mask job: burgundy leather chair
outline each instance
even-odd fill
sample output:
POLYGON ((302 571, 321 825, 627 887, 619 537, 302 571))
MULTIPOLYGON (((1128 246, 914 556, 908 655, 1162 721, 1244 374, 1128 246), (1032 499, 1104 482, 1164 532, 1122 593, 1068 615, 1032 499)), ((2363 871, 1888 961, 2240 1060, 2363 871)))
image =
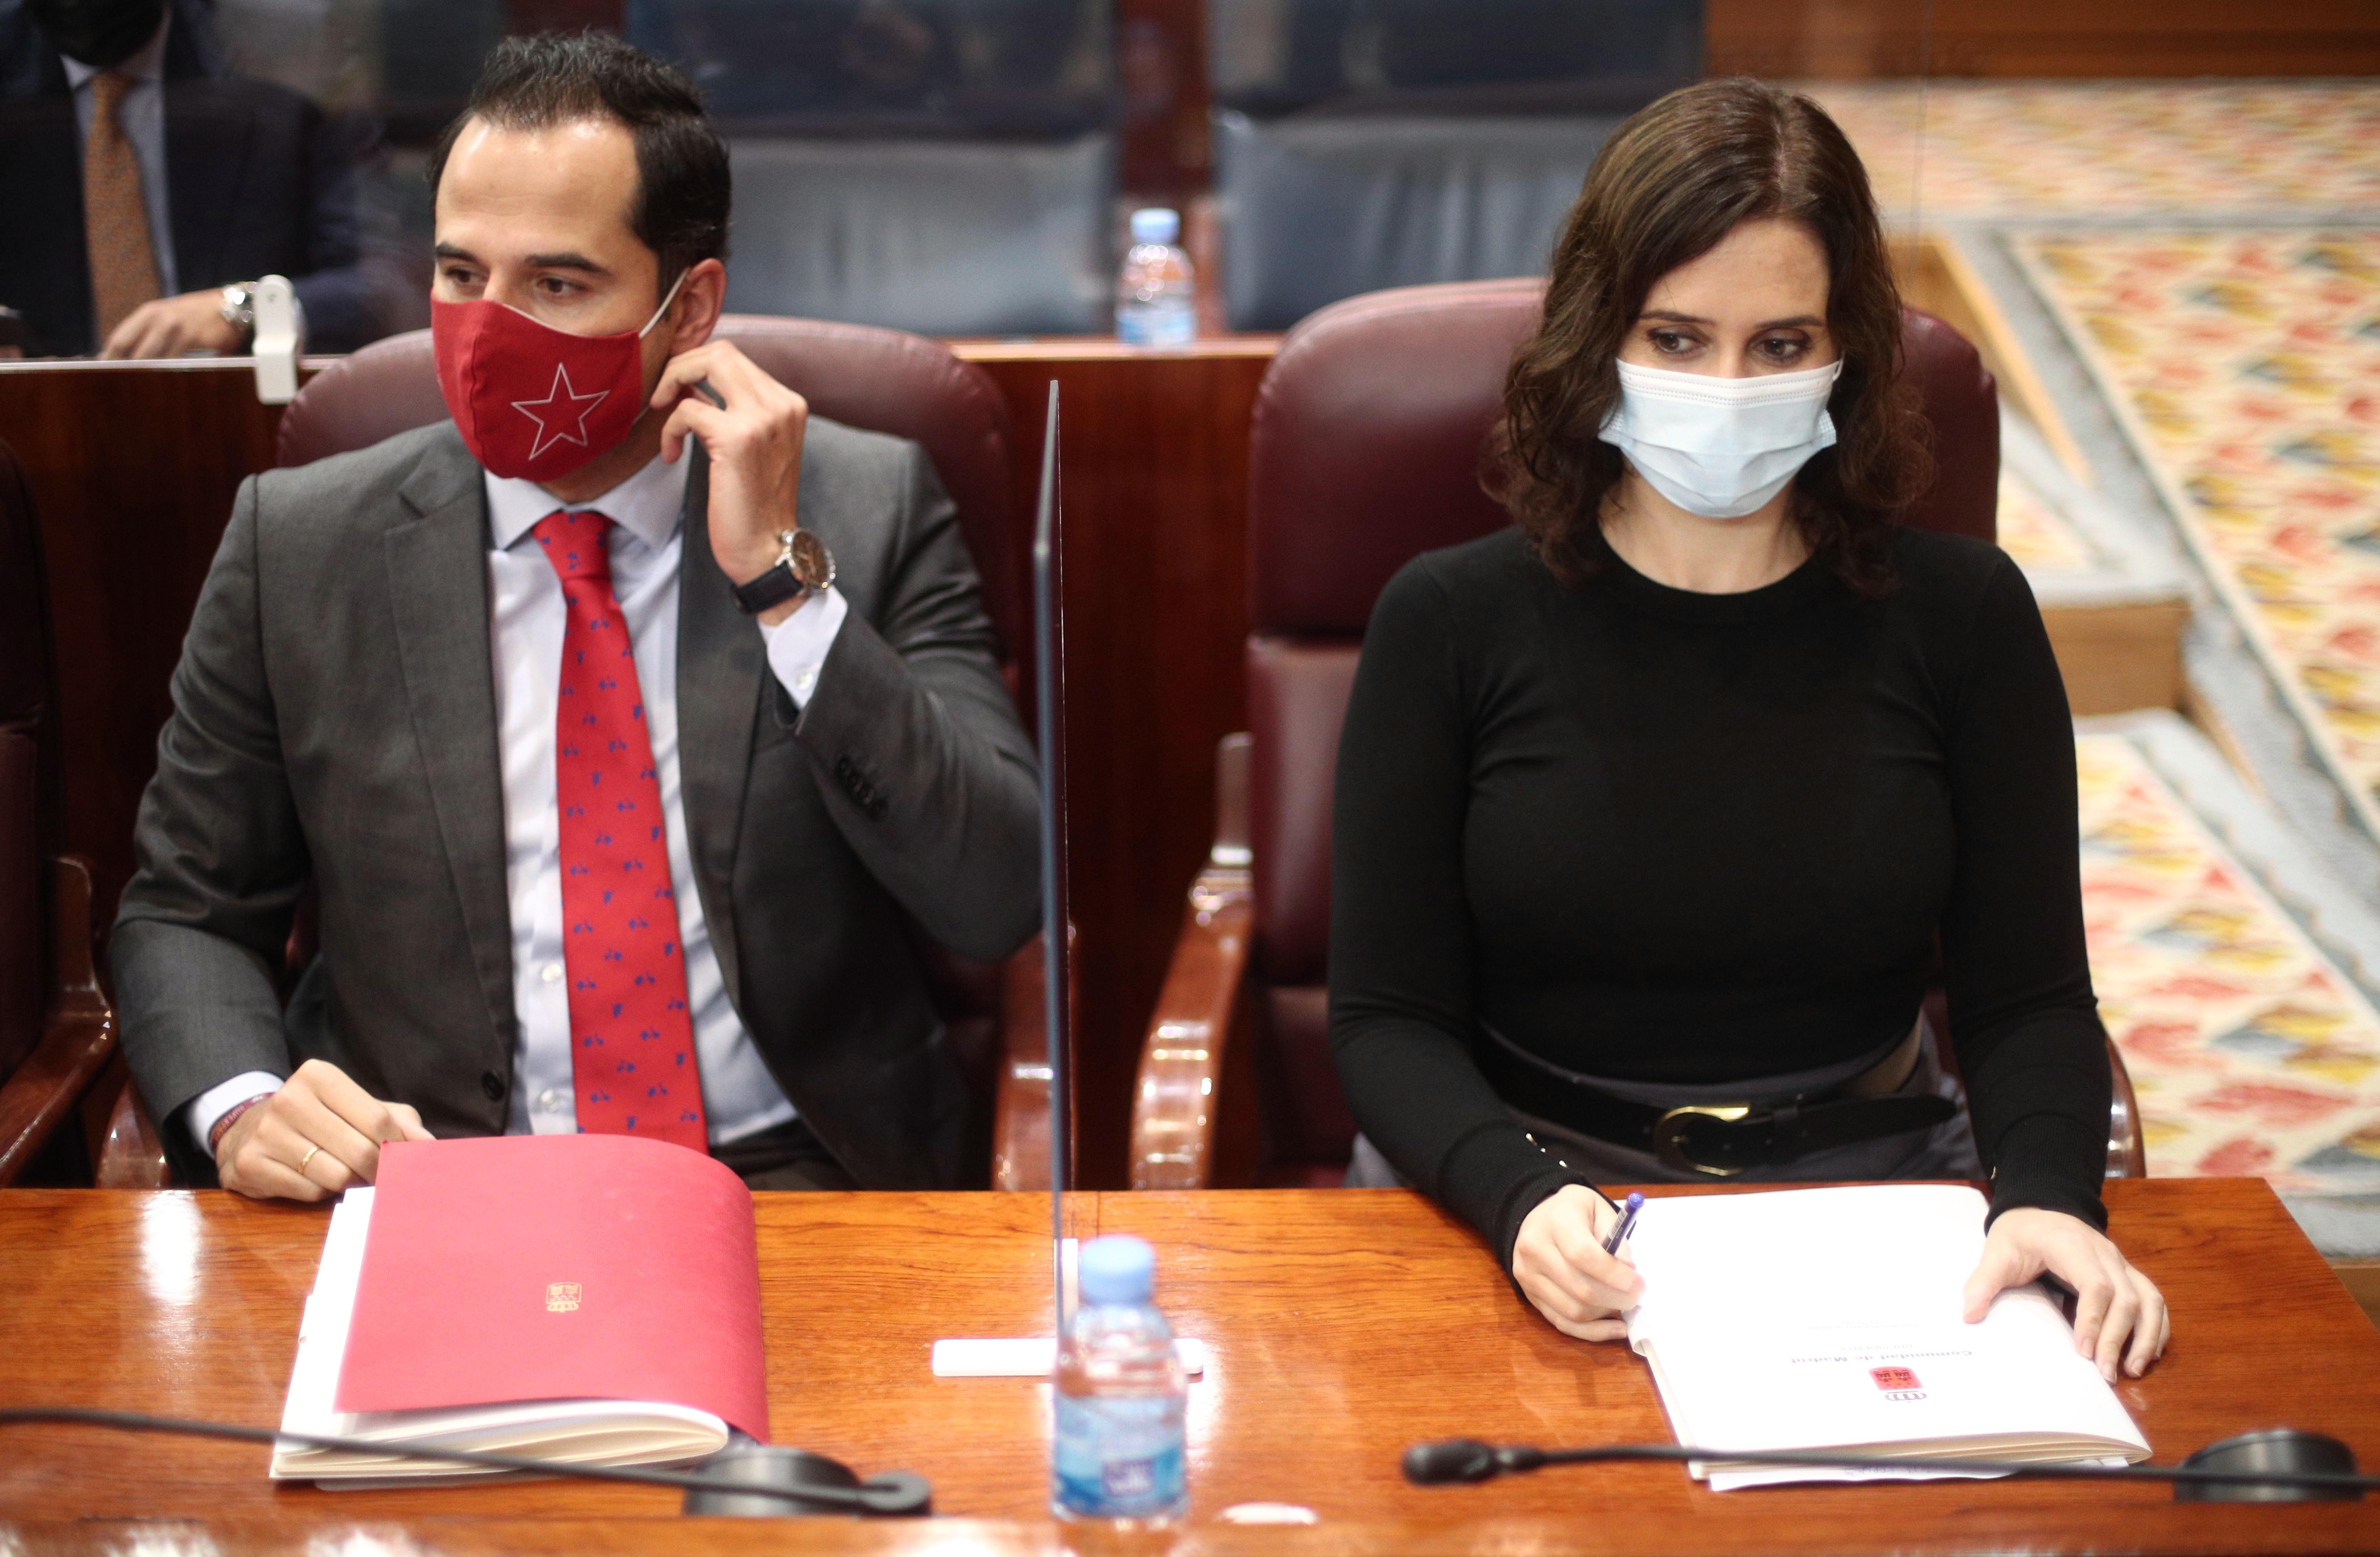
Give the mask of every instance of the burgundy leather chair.
MULTIPOLYGON (((1540 313, 1542 282, 1513 280, 1412 286, 1360 296, 1318 311, 1288 335, 1258 393, 1250 444, 1251 631, 1245 651, 1250 731, 1225 739, 1218 759, 1218 834, 1207 866, 1192 886, 1181 937, 1145 1043, 1135 1096, 1130 1171, 1134 1188, 1337 1185, 1356 1131, 1338 1082, 1328 1037, 1327 983, 1332 785, 1341 728, 1369 614, 1386 581, 1415 553, 1475 539, 1511 522, 1477 483, 1480 450, 1500 410, 1504 370, 1540 313)), ((1935 434, 1937 478, 1907 522, 1989 540, 1995 537, 1999 432, 1995 383, 1972 346, 1938 319, 1912 309, 1904 315, 1904 348, 1935 434)), ((2118 1082, 2109 1172, 2141 1173, 2140 1139, 2129 1080, 2111 1047, 2118 1082)))
MULTIPOLYGON (((727 314, 716 331, 828 419, 914 440, 925 447, 952 498, 980 577, 1012 691, 1020 687, 1016 654, 1030 640, 1022 569, 1015 565, 1011 520, 1013 488, 1006 407, 989 375, 932 340, 897 331, 808 320, 727 314)), ((1041 961, 1038 940, 1001 966, 972 964, 934 948, 929 962, 954 1053, 994 1102, 990 1178, 996 1188, 1046 1188, 1048 1078, 1041 1016, 1041 961)), ((392 336, 334 361, 305 384, 279 424, 277 460, 285 468, 361 448, 403 432, 446 419, 428 331, 392 336)), ((309 918, 302 910, 289 953, 293 973, 312 955, 309 918)))
POLYGON ((164 1183, 164 1157, 130 1088, 118 1049, 114 1010, 96 976, 91 866, 83 858, 55 855, 59 824, 58 756, 52 643, 37 515, 28 482, 13 451, 0 443, 0 1187, 18 1182, 67 1123, 79 1115, 89 1162, 63 1175, 79 1183, 86 1165, 94 1183, 151 1187, 164 1183))

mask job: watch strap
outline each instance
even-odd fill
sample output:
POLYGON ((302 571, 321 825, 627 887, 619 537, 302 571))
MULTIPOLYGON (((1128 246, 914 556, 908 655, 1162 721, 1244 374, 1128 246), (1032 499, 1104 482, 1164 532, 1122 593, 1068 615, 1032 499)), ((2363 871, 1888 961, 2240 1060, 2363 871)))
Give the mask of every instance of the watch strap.
POLYGON ((797 529, 777 532, 783 549, 775 566, 734 590, 738 609, 748 614, 759 614, 806 591, 822 594, 833 586, 836 575, 834 561, 826 545, 812 531, 797 529))
POLYGON ((796 578, 789 562, 782 560, 755 578, 734 588, 734 596, 738 609, 746 614, 759 615, 804 592, 806 586, 796 578))

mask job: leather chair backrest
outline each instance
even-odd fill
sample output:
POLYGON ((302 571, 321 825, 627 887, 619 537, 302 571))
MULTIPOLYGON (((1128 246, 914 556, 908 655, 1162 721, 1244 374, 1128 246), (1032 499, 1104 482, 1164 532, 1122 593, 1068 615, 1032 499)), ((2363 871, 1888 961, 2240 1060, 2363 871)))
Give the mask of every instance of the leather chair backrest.
POLYGON ((52 649, 38 520, 29 484, 13 449, 0 442, 0 1080, 12 1073, 41 1038, 46 961, 42 860, 54 849, 55 786, 42 782, 56 768, 52 649))
MULTIPOLYGON (((714 337, 733 341, 760 368, 805 397, 815 413, 844 424, 914 440, 925 447, 953 501, 983 583, 988 612, 1000 634, 1003 656, 1013 661, 1028 639, 1022 570, 1014 564, 1013 493, 1006 407, 989 374, 933 340, 899 331, 812 320, 729 314, 722 317, 714 337)), ((446 419, 427 330, 392 336, 339 359, 309 381, 285 413, 279 431, 277 462, 286 467, 363 447, 406 431, 446 419)))
MULTIPOLYGON (((1341 728, 1366 626, 1380 589, 1414 555, 1485 536, 1511 521, 1478 485, 1481 448, 1500 413, 1506 366, 1540 315, 1543 281, 1526 279, 1413 286, 1356 297, 1317 312, 1286 336, 1256 401, 1250 456, 1251 634, 1245 654, 1251 731, 1249 824, 1254 873, 1257 1007, 1267 1053, 1258 1064, 1277 1160, 1343 1163, 1354 1132, 1328 1052, 1325 1000, 1330 909, 1331 797, 1341 728)), ((1935 443, 1936 480, 1905 519, 1925 528, 1994 539, 1998 459, 1997 386, 1973 346, 1940 320, 1912 309, 1904 313, 1903 347, 1935 443)))

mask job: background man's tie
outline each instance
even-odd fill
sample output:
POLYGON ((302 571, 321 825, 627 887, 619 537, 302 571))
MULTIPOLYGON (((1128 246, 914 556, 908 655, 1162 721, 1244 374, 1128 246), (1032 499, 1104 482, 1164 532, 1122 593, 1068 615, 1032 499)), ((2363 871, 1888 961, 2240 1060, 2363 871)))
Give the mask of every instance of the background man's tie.
POLYGON ((629 635, 613 590, 606 545, 612 520, 594 512, 557 512, 540 521, 532 531, 560 578, 567 604, 556 715, 556 794, 573 1068, 579 1130, 651 1136, 707 1152, 707 1131, 660 790, 629 635))
POLYGON ((138 161, 121 123, 121 107, 133 79, 109 70, 91 79, 95 108, 84 152, 83 194, 88 254, 96 324, 95 346, 103 347, 118 324, 142 304, 158 298, 161 287, 138 161))

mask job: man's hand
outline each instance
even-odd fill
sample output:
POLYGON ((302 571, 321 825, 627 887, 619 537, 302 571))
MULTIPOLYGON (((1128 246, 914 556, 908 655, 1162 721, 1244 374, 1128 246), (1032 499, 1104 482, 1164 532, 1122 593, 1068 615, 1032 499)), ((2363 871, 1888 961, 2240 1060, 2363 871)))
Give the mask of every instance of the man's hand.
POLYGON ((373 1099, 338 1068, 320 1060, 309 1060, 273 1094, 246 1110, 224 1132, 215 1149, 222 1186, 255 1198, 280 1198, 311 1202, 375 1178, 382 1141, 431 1139, 414 1107, 373 1099))
POLYGON ((105 341, 102 356, 108 359, 173 358, 201 348, 225 354, 237 352, 244 344, 239 331, 222 317, 223 293, 215 287, 145 303, 124 319, 105 341))
MULTIPOLYGON (((689 435, 700 441, 710 457, 708 524, 713 555, 733 584, 746 584, 773 567, 783 550, 777 534, 796 528, 796 505, 808 411, 807 400, 766 374, 730 342, 712 341, 671 359, 663 370, 650 404, 671 412, 662 431, 662 458, 674 463, 689 435), (722 410, 694 387, 705 380, 725 403, 722 410)), ((797 596, 760 615, 770 626, 786 619, 803 602, 797 596)))
POLYGON ((1581 1186, 1566 1186, 1542 1201, 1525 1217, 1513 1245, 1512 1273, 1525 1296, 1560 1332, 1593 1342, 1623 1339, 1626 1323, 1615 1316, 1634 1305, 1643 1289, 1643 1280, 1632 1265, 1600 1247, 1619 1214, 1607 1198, 1581 1186))
POLYGON ((1982 1258, 1964 1287, 1964 1317, 1970 1323, 1981 1320, 2000 1291, 2049 1274, 2076 1293, 2074 1332, 2077 1352, 2095 1360, 2104 1378, 2114 1383, 2119 1370, 2138 1378, 2163 1354, 2170 1337, 2169 1317, 2159 1289, 2145 1276, 2130 1266, 2109 1238, 2072 1215, 2036 1208, 2018 1208, 2004 1212, 1994 1222, 1982 1258))

